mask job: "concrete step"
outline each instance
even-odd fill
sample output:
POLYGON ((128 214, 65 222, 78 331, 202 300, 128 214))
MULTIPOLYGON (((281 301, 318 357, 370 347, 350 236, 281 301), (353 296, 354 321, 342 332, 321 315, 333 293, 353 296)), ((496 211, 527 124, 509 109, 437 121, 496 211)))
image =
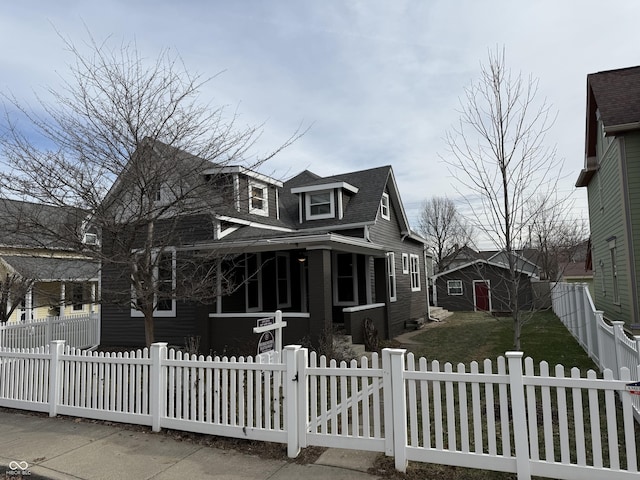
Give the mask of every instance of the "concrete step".
POLYGON ((440 321, 452 315, 454 313, 448 311, 441 307, 430 307, 430 308, 429 312, 430 318, 440 321))

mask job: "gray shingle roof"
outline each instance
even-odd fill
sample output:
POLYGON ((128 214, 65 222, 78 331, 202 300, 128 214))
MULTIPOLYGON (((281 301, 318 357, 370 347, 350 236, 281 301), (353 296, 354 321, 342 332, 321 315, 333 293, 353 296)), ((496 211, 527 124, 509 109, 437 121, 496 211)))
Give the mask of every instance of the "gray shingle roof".
POLYGON ((336 225, 345 225, 357 223, 371 222, 375 221, 380 203, 381 198, 391 171, 391 166, 384 166, 322 178, 307 170, 285 182, 281 198, 282 205, 281 216, 283 210, 291 223, 299 228, 313 228, 330 227, 336 225), (358 193, 351 197, 345 209, 343 219, 334 218, 330 219, 309 221, 299 225, 298 220, 298 195, 291 193, 291 189, 297 187, 317 185, 325 183, 340 182, 345 182, 358 188, 358 193))
POLYGON ((36 256, 15 256, 7 255, 0 258, 24 278, 42 280, 58 280, 75 281, 97 279, 99 274, 99 264, 88 260, 69 258, 35 257, 36 256))
POLYGON ((600 72, 588 75, 587 80, 595 98, 602 120, 606 126, 622 125, 640 121, 640 66, 600 72))
POLYGON ((71 249, 77 246, 79 240, 80 228, 86 214, 82 210, 69 207, 59 207, 7 199, 0 199, 0 246, 26 248, 71 249))

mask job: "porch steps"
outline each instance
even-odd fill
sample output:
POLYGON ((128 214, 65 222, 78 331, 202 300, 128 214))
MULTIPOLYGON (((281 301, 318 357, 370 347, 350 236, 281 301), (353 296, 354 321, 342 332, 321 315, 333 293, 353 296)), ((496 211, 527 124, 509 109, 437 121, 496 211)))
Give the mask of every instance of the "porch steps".
POLYGON ((429 310, 430 318, 436 321, 441 321, 450 316, 454 313, 449 311, 441 307, 435 307, 431 306, 429 310))
POLYGON ((367 356, 370 358, 370 352, 366 352, 364 344, 356 344, 352 343, 352 335, 337 334, 333 334, 333 341, 334 349, 340 352, 348 353, 347 357, 353 355, 353 357, 358 359, 363 356, 367 356))

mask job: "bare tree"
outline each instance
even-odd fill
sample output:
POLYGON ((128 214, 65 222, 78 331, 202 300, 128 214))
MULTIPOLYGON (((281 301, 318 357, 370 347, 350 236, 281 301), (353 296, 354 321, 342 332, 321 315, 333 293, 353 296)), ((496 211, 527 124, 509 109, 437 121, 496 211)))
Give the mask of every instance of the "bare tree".
POLYGON ((528 226, 533 224, 538 213, 527 208, 530 202, 541 195, 548 198, 555 191, 559 175, 555 147, 545 146, 545 138, 555 119, 548 104, 537 99, 538 81, 531 77, 523 78, 522 74, 513 75, 506 65, 504 49, 489 53, 488 63, 482 66, 480 79, 465 90, 465 98, 461 102, 459 123, 446 136, 450 154, 443 159, 449 166, 459 185, 458 190, 465 198, 474 218, 474 225, 485 239, 493 243, 495 248, 504 252, 507 260, 509 290, 507 302, 514 326, 513 348, 519 349, 522 324, 524 318, 519 301, 518 288, 520 276, 517 270, 517 252, 528 240, 528 226))
POLYGON ((0 324, 7 323, 14 311, 21 306, 24 299, 34 282, 34 279, 26 279, 15 273, 6 273, 0 283, 0 324))
POLYGON ((225 166, 238 165, 253 170, 299 136, 297 132, 277 149, 259 158, 250 154, 261 132, 259 126, 238 126, 236 116, 227 114, 224 108, 201 102, 200 91, 211 79, 189 72, 178 57, 165 50, 154 60, 145 60, 133 44, 111 46, 110 42, 98 43, 91 36, 84 51, 67 39, 62 39, 73 58, 69 77, 60 88, 48 88, 51 101, 39 99, 35 109, 6 93, 7 128, 0 140, 5 164, 0 180, 4 195, 52 206, 74 207, 85 213, 72 230, 76 248, 102 264, 102 271, 118 275, 117 281, 103 282, 101 301, 115 303, 139 312, 144 318, 146 344, 154 342, 154 313, 169 301, 183 300, 208 301, 230 285, 229 276, 218 266, 216 252, 193 249, 177 256, 175 246, 213 237, 215 211, 222 205, 230 187, 222 173, 225 166), (177 280, 167 278, 167 271, 177 268, 177 280))
POLYGON ((460 248, 472 244, 472 227, 467 223, 465 218, 460 214, 454 202, 446 197, 434 196, 423 203, 418 223, 418 229, 424 238, 427 239, 438 271, 443 271, 451 264, 460 248))
POLYGON ((531 245, 537 252, 537 258, 541 271, 541 279, 553 281, 557 281, 562 273, 563 265, 573 261, 580 246, 585 244, 588 235, 584 220, 568 218, 566 214, 568 207, 566 199, 559 199, 552 197, 539 196, 530 203, 530 216, 534 219, 529 227, 530 231, 531 245))

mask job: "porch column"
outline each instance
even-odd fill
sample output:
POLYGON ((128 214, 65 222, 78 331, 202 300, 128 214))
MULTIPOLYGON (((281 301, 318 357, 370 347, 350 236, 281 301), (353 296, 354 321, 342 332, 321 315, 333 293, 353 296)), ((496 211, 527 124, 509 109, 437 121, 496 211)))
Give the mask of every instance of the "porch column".
POLYGON ((33 318, 33 288, 30 286, 25 296, 25 319, 26 323, 31 323, 33 318))
POLYGON ((389 304, 390 306, 389 289, 389 280, 387 266, 387 261, 386 257, 378 257, 374 259, 374 272, 375 294, 375 303, 385 303, 385 331, 380 331, 379 334, 380 338, 389 339, 390 326, 389 323, 390 319, 389 304))
POLYGON ((310 320, 310 334, 311 340, 314 345, 318 345, 321 338, 326 332, 331 332, 333 324, 332 309, 332 285, 331 262, 331 251, 326 249, 320 249, 307 251, 308 265, 308 297, 310 320))
POLYGON ((61 319, 64 315, 65 306, 66 300, 66 284, 63 282, 61 282, 60 293, 60 309, 59 316, 61 319))

